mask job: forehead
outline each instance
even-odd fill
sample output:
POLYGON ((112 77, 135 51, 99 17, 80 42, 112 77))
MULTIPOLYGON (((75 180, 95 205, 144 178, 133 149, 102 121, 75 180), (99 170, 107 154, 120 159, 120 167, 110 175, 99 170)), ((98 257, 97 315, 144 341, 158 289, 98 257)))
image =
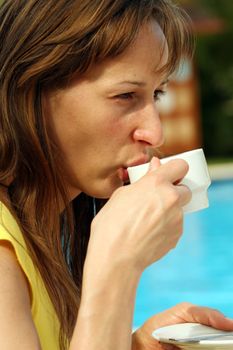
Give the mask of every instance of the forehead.
POLYGON ((142 26, 138 34, 132 44, 121 54, 114 58, 105 59, 104 61, 93 66, 85 76, 86 79, 90 80, 103 79, 112 81, 115 79, 131 79, 139 77, 148 76, 154 77, 159 75, 159 71, 166 63, 168 59, 168 51, 166 39, 159 25, 154 21, 150 21, 142 26))

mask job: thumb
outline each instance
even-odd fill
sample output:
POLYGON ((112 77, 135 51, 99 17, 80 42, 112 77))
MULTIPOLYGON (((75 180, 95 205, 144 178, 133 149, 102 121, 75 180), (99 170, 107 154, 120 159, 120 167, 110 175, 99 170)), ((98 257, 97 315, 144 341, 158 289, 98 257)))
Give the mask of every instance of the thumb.
POLYGON ((148 173, 149 172, 156 170, 160 167, 161 163, 160 164, 160 159, 156 157, 153 157, 151 160, 149 168, 149 169, 148 173))

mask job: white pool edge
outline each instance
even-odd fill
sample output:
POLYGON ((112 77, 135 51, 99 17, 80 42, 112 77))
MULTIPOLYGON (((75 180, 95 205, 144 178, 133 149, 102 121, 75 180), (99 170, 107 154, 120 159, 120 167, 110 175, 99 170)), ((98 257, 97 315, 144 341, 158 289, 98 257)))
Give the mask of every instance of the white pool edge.
POLYGON ((208 164, 208 167, 211 179, 212 179, 212 181, 218 180, 222 180, 233 179, 233 161, 232 163, 214 164, 208 164))

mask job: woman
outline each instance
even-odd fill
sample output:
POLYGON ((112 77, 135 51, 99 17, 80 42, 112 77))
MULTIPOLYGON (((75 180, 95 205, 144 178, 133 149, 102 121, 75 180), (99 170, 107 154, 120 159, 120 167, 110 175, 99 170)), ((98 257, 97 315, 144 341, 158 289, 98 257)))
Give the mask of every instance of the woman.
POLYGON ((157 349, 164 348, 151 338, 151 331, 158 326, 182 322, 200 322, 224 329, 233 329, 233 322, 215 311, 183 304, 151 319, 132 336, 131 331, 136 288, 141 274, 146 267, 159 259, 175 246, 182 232, 182 206, 190 200, 189 188, 174 184, 187 173, 187 164, 178 159, 160 167, 158 158, 153 157, 164 139, 157 109, 157 102, 163 93, 168 79, 184 55, 191 53, 191 38, 187 22, 179 9, 166 0, 5 0, 0 11, 0 41, 1 45, 0 66, 0 87, 1 152, 0 175, 1 191, 0 266, 0 345, 0 349, 75 349, 102 350, 157 349), (126 167, 151 161, 151 169, 145 177, 133 185, 122 186, 128 179, 126 167))

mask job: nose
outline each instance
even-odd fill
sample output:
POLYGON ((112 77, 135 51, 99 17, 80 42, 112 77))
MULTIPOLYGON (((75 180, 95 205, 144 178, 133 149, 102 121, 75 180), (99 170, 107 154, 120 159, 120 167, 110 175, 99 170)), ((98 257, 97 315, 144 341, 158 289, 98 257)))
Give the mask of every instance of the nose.
POLYGON ((159 117, 159 114, 156 106, 155 103, 153 103, 146 106, 140 112, 140 121, 138 125, 134 131, 133 136, 134 141, 145 143, 149 145, 154 147, 158 147, 162 145, 164 140, 164 138, 161 121, 159 117))

